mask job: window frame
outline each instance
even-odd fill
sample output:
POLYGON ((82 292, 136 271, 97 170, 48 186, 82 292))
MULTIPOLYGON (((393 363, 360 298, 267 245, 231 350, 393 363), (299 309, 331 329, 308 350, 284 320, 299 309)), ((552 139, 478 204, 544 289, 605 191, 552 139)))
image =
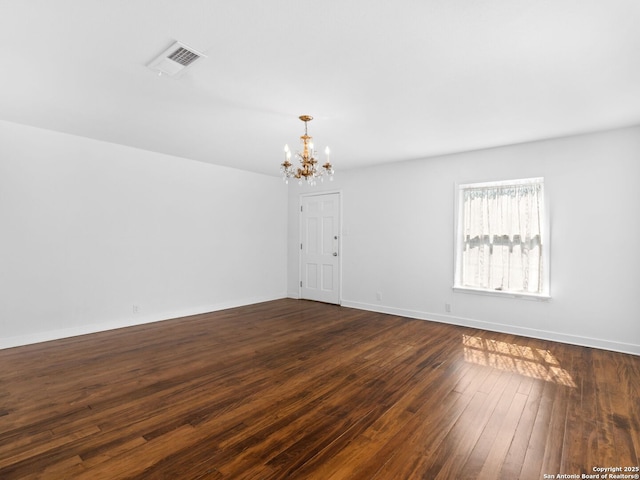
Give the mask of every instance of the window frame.
POLYGON ((455 193, 454 210, 455 214, 454 229, 454 281, 452 289, 456 292, 505 297, 539 300, 547 300, 551 298, 550 287, 551 276, 550 259, 550 220, 548 194, 545 188, 544 176, 517 179, 457 184, 454 185, 455 193), (534 293, 511 290, 496 290, 462 285, 462 273, 463 235, 464 225, 463 220, 464 190, 474 188, 509 186, 513 185, 534 184, 540 184, 542 188, 543 217, 541 223, 542 270, 541 274, 543 287, 541 292, 534 293))

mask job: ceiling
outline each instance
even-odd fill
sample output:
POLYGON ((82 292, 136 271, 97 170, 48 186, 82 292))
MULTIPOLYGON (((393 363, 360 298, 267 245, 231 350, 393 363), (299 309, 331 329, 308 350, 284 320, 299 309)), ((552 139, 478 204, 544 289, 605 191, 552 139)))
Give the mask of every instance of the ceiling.
POLYGON ((346 169, 640 124, 640 1, 631 0, 239 0, 0 0, 0 119, 202 161, 277 176, 285 142, 295 146, 304 129, 298 115, 314 115, 308 129, 319 150, 330 144, 336 173, 346 169), (177 39, 206 54, 178 78, 156 75, 146 65, 177 39))

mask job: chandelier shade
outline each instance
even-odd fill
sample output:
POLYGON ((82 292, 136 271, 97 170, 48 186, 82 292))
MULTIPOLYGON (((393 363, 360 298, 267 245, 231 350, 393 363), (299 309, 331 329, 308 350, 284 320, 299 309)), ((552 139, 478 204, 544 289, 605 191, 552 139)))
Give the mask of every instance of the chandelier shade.
POLYGON ((317 180, 323 181, 325 176, 328 176, 329 180, 333 180, 334 169, 330 161, 330 151, 329 146, 325 148, 326 161, 323 165, 319 166, 315 149, 314 150, 313 138, 308 135, 308 122, 314 118, 309 115, 303 115, 298 118, 305 123, 305 133, 300 138, 302 146, 302 151, 295 154, 301 166, 295 167, 291 162, 291 151, 286 144, 284 148, 285 159, 280 168, 283 180, 287 183, 293 178, 298 180, 299 184, 305 182, 310 185, 315 185, 317 180))

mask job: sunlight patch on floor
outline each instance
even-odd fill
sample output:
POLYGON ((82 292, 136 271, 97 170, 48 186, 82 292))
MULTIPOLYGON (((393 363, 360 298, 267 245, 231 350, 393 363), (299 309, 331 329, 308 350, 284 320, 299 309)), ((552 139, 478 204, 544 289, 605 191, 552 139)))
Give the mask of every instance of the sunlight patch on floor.
POLYGON ((541 349, 467 335, 462 335, 462 341, 464 348, 464 357, 467 362, 490 367, 523 375, 533 378, 575 388, 576 384, 569 372, 562 368, 558 360, 547 350, 541 349))

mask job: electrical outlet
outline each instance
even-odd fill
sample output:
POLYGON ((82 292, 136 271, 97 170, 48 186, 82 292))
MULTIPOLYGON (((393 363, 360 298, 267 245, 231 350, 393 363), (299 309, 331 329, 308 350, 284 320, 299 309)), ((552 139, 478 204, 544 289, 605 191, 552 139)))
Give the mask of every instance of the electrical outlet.
POLYGON ((381 292, 376 292, 376 299, 377 301, 381 301, 381 292))
POLYGON ((445 303, 445 312, 450 313, 451 311, 451 304, 447 303, 445 303))
POLYGON ((132 309, 133 314, 138 314, 139 312, 139 307, 138 305, 134 305, 133 304, 132 309))

